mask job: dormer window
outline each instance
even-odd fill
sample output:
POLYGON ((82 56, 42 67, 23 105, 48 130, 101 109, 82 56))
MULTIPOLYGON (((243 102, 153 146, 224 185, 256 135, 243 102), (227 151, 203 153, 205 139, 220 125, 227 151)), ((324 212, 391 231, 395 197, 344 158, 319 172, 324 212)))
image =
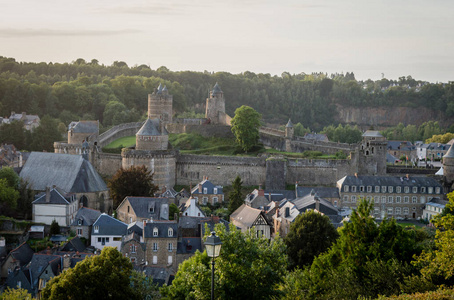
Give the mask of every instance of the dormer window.
POLYGON ((217 194, 218 193, 218 189, 216 188, 213 189, 213 194, 217 194))
POLYGON ((170 228, 168 230, 168 236, 171 237, 173 236, 173 230, 174 229, 170 228))
POLYGON ((99 233, 99 226, 94 226, 94 233, 99 233))
POLYGON ((155 227, 153 230, 153 237, 157 237, 158 235, 158 228, 155 227))
POLYGON ((351 189, 352 192, 356 192, 356 186, 352 186, 351 189))
POLYGON ((399 193, 401 193, 401 187, 399 186, 396 187, 396 192, 399 193))
POLYGON ((82 223, 82 219, 79 219, 78 221, 78 225, 81 226, 83 222, 82 223))
POLYGON ((379 186, 375 186, 375 192, 378 193, 380 192, 380 187, 379 186))
POLYGON ((203 193, 206 194, 208 193, 207 188, 203 188, 203 193))
POLYGON ((350 186, 346 185, 344 187, 344 192, 349 192, 349 187, 350 186))
POLYGON ((440 194, 440 187, 436 187, 435 189, 435 193, 438 194, 440 194))
POLYGON ((405 193, 409 193, 409 187, 404 187, 404 191, 405 193))

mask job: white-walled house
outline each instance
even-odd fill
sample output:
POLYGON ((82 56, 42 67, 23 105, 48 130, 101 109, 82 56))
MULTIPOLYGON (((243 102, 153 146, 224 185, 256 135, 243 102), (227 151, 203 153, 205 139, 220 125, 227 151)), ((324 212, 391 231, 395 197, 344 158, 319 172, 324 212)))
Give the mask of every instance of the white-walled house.
POLYGON ((195 199, 192 197, 190 197, 186 202, 186 203, 180 206, 180 212, 181 210, 183 216, 200 217, 206 217, 205 215, 198 205, 196 199, 195 199))
POLYGON ((98 217, 98 218, 93 225, 92 229, 91 238, 91 245, 96 248, 102 250, 106 246, 116 247, 120 252, 121 250, 122 237, 126 234, 128 225, 104 213, 98 217))
POLYGON ((47 187, 45 193, 42 193, 37 196, 35 201, 32 202, 33 216, 33 221, 36 223, 43 223, 49 225, 51 225, 54 220, 61 226, 70 226, 74 219, 78 209, 79 202, 74 194, 64 192, 64 191, 55 187, 51 188, 47 187))
POLYGON ((428 203, 427 201, 426 206, 423 211, 423 215, 422 217, 427 221, 429 221, 435 216, 442 213, 443 210, 448 202, 448 201, 441 199, 437 198, 433 198, 428 203))

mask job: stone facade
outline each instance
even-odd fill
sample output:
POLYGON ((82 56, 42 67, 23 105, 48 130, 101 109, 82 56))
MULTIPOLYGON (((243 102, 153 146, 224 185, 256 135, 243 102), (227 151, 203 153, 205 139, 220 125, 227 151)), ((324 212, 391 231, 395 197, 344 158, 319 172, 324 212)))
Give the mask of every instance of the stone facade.
POLYGON ((121 253, 125 256, 130 259, 131 263, 138 265, 145 264, 146 252, 145 246, 144 244, 140 242, 141 241, 130 236, 135 234, 131 234, 131 235, 123 237, 123 242, 121 246, 121 253))
POLYGON ((146 256, 145 258, 148 264, 157 267, 167 268, 176 273, 177 267, 177 262, 176 258, 178 237, 178 227, 176 221, 159 221, 157 222, 150 222, 144 223, 144 242, 146 245, 146 256))
POLYGON ((153 119, 157 118, 161 120, 166 123, 172 123, 173 112, 172 108, 173 102, 173 96, 169 94, 168 90, 164 85, 164 87, 160 84, 158 88, 151 94, 148 95, 148 118, 153 119))
POLYGON ((206 100, 206 112, 205 117, 210 120, 210 123, 215 124, 226 124, 225 101, 223 93, 218 84, 216 83, 208 98, 206 100))
POLYGON ((366 131, 363 135, 363 139, 359 146, 358 165, 358 174, 363 175, 382 175, 386 174, 386 152, 387 142, 385 138, 377 131, 366 131))

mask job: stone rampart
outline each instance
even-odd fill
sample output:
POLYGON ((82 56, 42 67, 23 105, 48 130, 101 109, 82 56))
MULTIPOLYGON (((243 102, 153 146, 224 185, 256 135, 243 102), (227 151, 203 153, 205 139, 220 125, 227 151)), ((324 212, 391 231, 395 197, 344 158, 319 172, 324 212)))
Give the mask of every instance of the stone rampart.
POLYGON ((110 176, 114 175, 121 167, 122 165, 122 159, 120 154, 102 153, 96 153, 92 154, 91 162, 95 167, 98 172, 99 173, 103 175, 110 176))
POLYGON ((177 169, 176 174, 177 180, 177 184, 182 185, 194 185, 203 180, 203 176, 207 176, 214 183, 222 185, 231 185, 232 181, 239 175, 242 180, 244 185, 257 185, 265 183, 266 171, 265 158, 244 157, 222 156, 190 155, 179 155, 176 162, 177 169))
POLYGON ((197 125, 178 123, 170 123, 166 125, 167 132, 172 133, 177 133, 175 134, 184 133, 194 133, 199 134, 205 137, 213 137, 230 138, 234 138, 233 134, 230 126, 222 125, 207 124, 201 125, 197 125))
POLYGON ((103 133, 99 135, 98 140, 98 146, 102 148, 119 138, 128 136, 132 136, 136 135, 136 134, 142 126, 144 122, 137 122, 133 123, 128 123, 122 124, 115 126, 103 133))

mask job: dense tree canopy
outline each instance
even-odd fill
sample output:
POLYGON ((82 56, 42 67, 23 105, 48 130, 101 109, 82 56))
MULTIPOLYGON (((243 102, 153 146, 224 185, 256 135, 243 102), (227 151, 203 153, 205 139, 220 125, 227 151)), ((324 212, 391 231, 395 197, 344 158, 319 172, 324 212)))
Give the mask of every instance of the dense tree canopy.
POLYGON ((231 122, 232 127, 231 129, 235 136, 237 142, 243 150, 247 152, 250 149, 257 144, 259 137, 259 128, 261 125, 261 115, 252 108, 244 105, 235 110, 235 115, 231 122))
POLYGON ((159 190, 157 186, 153 184, 153 174, 144 166, 132 166, 127 169, 120 168, 109 181, 108 183, 114 203, 114 207, 117 207, 126 196, 133 196, 152 197, 157 190, 159 190))
MULTIPOLYGON (((283 280, 287 263, 287 259, 285 255, 285 246, 282 240, 278 238, 271 242, 263 237, 258 237, 252 232, 243 233, 232 224, 227 231, 224 225, 218 224, 215 229, 222 242, 221 255, 216 259, 215 280, 215 299, 270 299, 278 294, 274 286, 283 280)), ((198 252, 180 265, 172 285, 161 290, 166 299, 210 299, 210 285, 211 281, 210 260, 206 253, 198 252)))
POLYGON ((228 196, 229 204, 228 208, 229 210, 230 215, 231 214, 244 203, 244 200, 242 196, 242 183, 243 183, 240 177, 238 175, 232 183, 232 189, 229 194, 228 196))
POLYGON ((301 214, 291 223, 289 233, 284 239, 285 243, 287 246, 287 251, 291 265, 291 267, 303 267, 311 264, 315 257, 324 252, 333 244, 338 237, 338 233, 331 223, 330 219, 326 216, 324 216, 317 212, 312 211, 308 211, 302 214, 301 214))

